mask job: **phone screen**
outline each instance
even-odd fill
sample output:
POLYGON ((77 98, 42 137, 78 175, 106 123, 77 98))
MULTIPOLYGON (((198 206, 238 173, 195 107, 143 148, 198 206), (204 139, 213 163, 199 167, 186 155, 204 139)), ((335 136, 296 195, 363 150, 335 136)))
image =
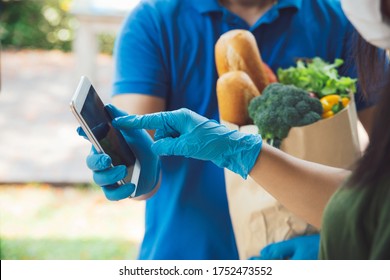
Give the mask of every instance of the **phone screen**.
POLYGON ((81 115, 89 127, 105 153, 111 157, 113 165, 125 165, 126 167, 130 167, 134 165, 136 160, 134 155, 121 133, 113 127, 111 123, 112 119, 101 100, 92 86, 91 86, 87 95, 85 102, 81 111, 81 115))

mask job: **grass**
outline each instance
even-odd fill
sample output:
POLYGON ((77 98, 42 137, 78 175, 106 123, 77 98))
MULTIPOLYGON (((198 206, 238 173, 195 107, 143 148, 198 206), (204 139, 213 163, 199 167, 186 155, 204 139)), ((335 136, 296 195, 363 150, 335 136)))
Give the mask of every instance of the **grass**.
POLYGON ((88 260, 114 260, 135 259, 138 251, 137 247, 138 245, 131 241, 115 239, 61 239, 14 239, 0 238, 0 256, 2 260, 88 260))
POLYGON ((126 200, 115 202, 107 201, 98 187, 81 185, 69 186, 55 186, 47 184, 26 184, 24 185, 0 185, 0 256, 2 260, 11 259, 29 259, 50 260, 67 259, 109 260, 132 259, 136 258, 138 251, 138 247, 143 235, 143 221, 144 215, 142 202, 126 200))

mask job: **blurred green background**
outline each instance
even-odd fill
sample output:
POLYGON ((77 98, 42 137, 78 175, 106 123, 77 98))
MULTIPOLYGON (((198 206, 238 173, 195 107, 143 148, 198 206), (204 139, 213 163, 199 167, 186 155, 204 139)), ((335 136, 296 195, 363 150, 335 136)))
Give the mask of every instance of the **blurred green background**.
MULTIPOLYGON (((69 52, 72 47, 72 42, 74 38, 74 29, 79 25, 70 11, 73 0, 0 0, 0 39, 4 49, 12 48, 13 49, 42 49, 49 50, 56 49, 69 52)), ((99 34, 99 48, 102 53, 112 54, 112 50, 115 37, 111 34, 107 33, 99 34)))

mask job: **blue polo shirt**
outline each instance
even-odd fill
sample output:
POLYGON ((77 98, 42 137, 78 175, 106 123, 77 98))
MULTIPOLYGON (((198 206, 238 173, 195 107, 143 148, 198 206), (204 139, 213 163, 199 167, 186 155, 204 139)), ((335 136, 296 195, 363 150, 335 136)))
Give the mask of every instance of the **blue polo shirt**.
MULTIPOLYGON (((279 0, 252 28, 240 18, 218 4, 218 0, 173 0, 169 1, 147 0, 140 3, 127 18, 118 37, 114 54, 116 66, 113 94, 140 93, 165 98, 167 111, 185 107, 205 116, 219 120, 216 93, 217 74, 214 57, 214 46, 220 35, 231 29, 248 29, 255 35, 262 58, 274 70, 295 65, 296 58, 308 58, 319 56, 332 63, 335 58, 343 58, 349 65, 351 61, 349 35, 353 30, 341 10, 339 0, 279 0)), ((162 157, 162 180, 160 190, 146 202, 145 233, 139 254, 139 259, 239 259, 228 209, 223 170, 211 163, 180 157, 162 157)), ((355 76, 354 69, 341 69, 343 75, 355 76)), ((366 106, 360 98, 356 98, 360 109, 366 106)))

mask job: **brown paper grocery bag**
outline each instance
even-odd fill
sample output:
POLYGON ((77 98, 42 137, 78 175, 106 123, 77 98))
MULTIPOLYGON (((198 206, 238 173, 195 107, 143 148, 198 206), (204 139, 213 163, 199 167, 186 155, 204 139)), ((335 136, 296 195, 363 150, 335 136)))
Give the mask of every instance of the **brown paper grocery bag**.
POLYGON ((299 158, 319 163, 337 167, 350 169, 352 164, 361 156, 361 152, 358 134, 357 123, 357 115, 353 97, 352 95, 352 104, 351 104, 333 117, 328 119, 325 119, 304 127, 296 127, 291 129, 286 139, 281 143, 281 150, 299 158))
MULTIPOLYGON (((247 259, 252 256, 258 255, 260 250, 270 243, 285 240, 298 235, 303 235, 316 232, 316 229, 286 209, 259 185, 250 178, 246 180, 225 168, 225 177, 230 214, 232 222, 240 259, 247 259)), ((361 155, 357 129, 357 118, 353 95, 350 104, 332 118, 321 120, 308 126, 292 128, 289 133, 287 138, 282 141, 281 149, 286 152, 299 158, 336 167, 349 168, 361 155)), ((236 129, 242 132, 251 133, 259 133, 256 125, 239 126, 222 121, 220 122, 232 129, 236 129)))

